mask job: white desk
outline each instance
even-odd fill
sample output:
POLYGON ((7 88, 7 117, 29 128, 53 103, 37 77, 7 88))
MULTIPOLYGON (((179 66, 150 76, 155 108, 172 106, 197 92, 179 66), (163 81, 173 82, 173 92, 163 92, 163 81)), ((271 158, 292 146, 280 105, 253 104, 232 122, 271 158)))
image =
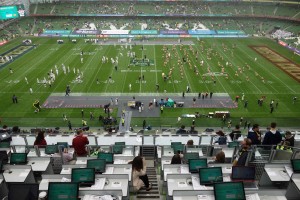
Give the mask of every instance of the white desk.
MULTIPOLYGON (((101 190, 122 190, 123 197, 127 197, 129 194, 128 185, 129 187, 129 182, 128 176, 123 174, 113 175, 99 175, 97 174, 95 178, 103 178, 105 177, 107 181, 108 179, 108 184, 106 185, 103 186, 105 187, 101 190), (115 184, 115 182, 121 183, 119 184, 115 184)), ((40 182, 39 189, 41 191, 48 191, 48 186, 49 182, 61 182, 61 180, 63 177, 69 179, 71 179, 71 175, 42 175, 42 181, 40 182)), ((96 190, 90 187, 85 187, 83 188, 79 188, 79 190, 96 190)))
MULTIPOLYGON (((131 181, 132 165, 130 164, 123 164, 125 165, 119 164, 107 164, 106 167, 106 172, 102 174, 124 174, 128 175, 129 181, 131 181), (111 171, 107 169, 112 169, 111 171)), ((86 164, 82 164, 78 165, 77 164, 75 165, 64 165, 62 166, 62 170, 60 174, 62 175, 67 174, 71 174, 72 170, 72 168, 86 168, 86 164)))
POLYGON ((290 178, 287 173, 286 173, 284 168, 280 167, 265 167, 264 169, 272 182, 287 182, 291 179, 290 178))
POLYGON ((286 166, 290 167, 290 164, 266 164, 262 175, 259 181, 259 185, 262 186, 274 186, 274 184, 272 183, 279 184, 285 184, 287 185, 290 180, 290 176, 289 176, 288 172, 285 167, 286 166))
MULTIPOLYGON (((173 200, 198 200, 198 195, 205 195, 210 197, 209 200, 213 200, 215 199, 214 196, 213 191, 174 191, 173 194, 173 200)), ((285 190, 265 190, 251 191, 245 190, 245 194, 247 195, 257 193, 260 199, 261 200, 285 200, 288 199, 284 196, 285 190)))
POLYGON ((31 169, 31 166, 25 165, 4 165, 3 168, 4 170, 3 175, 5 182, 23 182, 34 183, 35 181, 35 179, 33 173, 31 169))
POLYGON ((49 158, 43 157, 32 157, 30 158, 29 156, 27 165, 29 165, 31 166, 33 171, 36 172, 45 172, 49 174, 53 174, 53 170, 51 165, 50 164, 50 156, 49 158))
POLYGON ((294 173, 296 174, 293 174, 290 182, 289 183, 286 193, 286 197, 291 200, 298 200, 300 197, 300 174, 298 173, 294 173))

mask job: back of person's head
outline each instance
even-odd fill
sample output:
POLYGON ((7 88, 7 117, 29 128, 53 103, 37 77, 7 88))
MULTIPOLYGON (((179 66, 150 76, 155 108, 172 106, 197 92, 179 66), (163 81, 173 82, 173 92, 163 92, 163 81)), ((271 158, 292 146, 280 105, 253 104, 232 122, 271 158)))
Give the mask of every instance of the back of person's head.
POLYGON ((194 143, 193 140, 188 140, 187 143, 187 145, 191 146, 195 144, 194 143))
POLYGON ((275 122, 272 122, 270 126, 272 129, 275 129, 277 125, 275 122))
POLYGON ((240 129, 240 125, 236 124, 238 125, 235 125, 236 130, 237 129, 240 129))
POLYGON ((77 131, 77 135, 79 135, 83 133, 83 130, 82 129, 78 129, 77 131))
POLYGON ((38 143, 44 139, 44 135, 45 131, 41 130, 38 132, 38 134, 35 141, 38 143))
POLYGON ((6 129, 9 127, 7 125, 2 125, 4 126, 1 128, 6 129))
POLYGON ((185 125, 181 125, 181 129, 185 129, 185 125))
POLYGON ((220 152, 216 154, 215 162, 216 161, 218 163, 225 163, 225 153, 222 151, 220 151, 220 152))
POLYGON ((225 135, 222 130, 220 130, 215 133, 220 136, 225 136, 225 135))
POLYGON ((246 137, 242 143, 243 148, 249 148, 250 147, 252 143, 251 139, 247 138, 246 137))
POLYGON ((288 139, 292 137, 292 133, 290 131, 286 131, 285 135, 286 136, 284 137, 288 139))
POLYGON ((172 157, 171 164, 181 164, 181 159, 180 154, 176 154, 172 157))
POLYGON ((141 156, 137 156, 133 159, 132 164, 132 169, 137 171, 141 171, 139 170, 143 169, 143 158, 141 156))
POLYGON ((257 124, 253 124, 252 130, 253 128, 253 130, 259 128, 259 125, 257 124))

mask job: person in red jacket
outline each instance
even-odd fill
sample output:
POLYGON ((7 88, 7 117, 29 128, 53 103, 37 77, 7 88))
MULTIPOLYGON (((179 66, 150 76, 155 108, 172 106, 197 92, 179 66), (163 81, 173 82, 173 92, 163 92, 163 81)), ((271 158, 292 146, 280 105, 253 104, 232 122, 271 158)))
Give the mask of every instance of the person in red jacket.
POLYGON ((37 147, 42 147, 47 145, 47 143, 45 139, 44 134, 46 132, 42 131, 39 131, 35 141, 34 144, 35 145, 39 146, 37 147))
POLYGON ((77 136, 73 139, 72 144, 73 147, 77 156, 82 157, 88 156, 87 155, 88 153, 86 149, 86 145, 89 144, 89 141, 87 137, 85 136, 83 136, 83 131, 84 130, 81 129, 77 130, 77 136))

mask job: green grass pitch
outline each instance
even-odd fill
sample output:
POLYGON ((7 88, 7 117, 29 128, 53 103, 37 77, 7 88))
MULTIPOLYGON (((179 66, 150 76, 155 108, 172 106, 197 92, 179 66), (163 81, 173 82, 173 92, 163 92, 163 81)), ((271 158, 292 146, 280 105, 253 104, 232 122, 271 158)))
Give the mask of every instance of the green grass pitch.
MULTIPOLYGON (((189 84, 192 93, 204 92, 227 93, 234 99, 237 95, 245 94, 245 98, 249 103, 246 110, 240 100, 238 108, 230 109, 233 125, 242 117, 252 122, 267 125, 272 121, 277 121, 279 126, 290 126, 299 127, 300 121, 300 84, 263 57, 247 46, 251 45, 265 46, 300 65, 300 57, 268 39, 204 39, 200 41, 193 39, 187 39, 193 41, 195 45, 175 45, 167 45, 171 57, 169 63, 164 67, 165 55, 162 45, 145 45, 143 52, 140 45, 132 45, 132 49, 136 54, 137 58, 147 57, 151 62, 150 66, 136 66, 130 65, 130 58, 126 56, 130 46, 126 49, 124 43, 122 49, 120 44, 103 46, 84 42, 84 39, 78 39, 76 44, 71 43, 68 39, 64 38, 65 44, 57 44, 56 39, 46 38, 32 38, 33 43, 38 44, 36 48, 16 59, 10 64, 0 69, 0 116, 3 124, 33 127, 38 126, 46 127, 57 126, 66 126, 66 122, 62 121, 62 115, 66 114, 74 126, 81 126, 81 109, 44 109, 39 113, 34 113, 33 102, 38 98, 42 104, 51 93, 64 93, 67 85, 71 86, 71 93, 89 93, 103 95, 107 93, 122 93, 130 96, 139 93, 155 93, 159 97, 165 97, 169 93, 182 93, 189 84), (52 68, 55 71, 55 64, 59 70, 59 74, 51 88, 37 83, 37 79, 42 80, 52 68), (76 76, 73 72, 74 68, 83 73, 83 83, 75 83, 76 76), (184 64, 181 71, 177 61, 188 56, 191 66, 184 64), (216 85, 209 75, 204 80, 202 74, 207 74, 208 66, 215 75, 216 85), (271 115, 269 104, 272 99, 280 103, 271 115), (172 78, 165 82, 162 77, 162 73, 168 74, 172 66, 172 78), (267 97, 262 107, 257 106, 257 101, 262 95, 267 97), (111 58, 117 57, 119 62, 117 71, 111 62, 111 58), (224 76, 218 76, 222 70, 218 62, 224 66, 228 79, 224 76), (70 73, 64 74, 61 67, 62 63, 70 68, 70 73), (18 97, 19 104, 12 104, 12 98, 13 93, 18 97), (108 63, 103 64, 101 60, 103 56, 109 57, 108 63), (113 84, 107 84, 108 76, 112 76, 113 84), (236 76, 235 74, 240 66, 243 72, 236 76), (299 100, 294 105, 292 100, 295 95, 299 100), (80 60, 80 51, 84 52, 82 64, 80 60), (138 81, 139 77, 144 75, 145 81, 138 81), (155 91, 157 82, 160 86, 160 91, 155 91), (226 61, 231 62, 233 66, 225 66, 226 61), (199 76, 194 72, 194 65, 199 72, 199 76), (200 60, 204 60, 204 66, 200 66, 200 60), (33 95, 28 91, 31 86, 33 90, 33 95), (195 54, 197 50, 199 53, 197 61, 195 54), (30 84, 24 81, 26 76, 30 84), (264 84, 260 77, 266 79, 264 84), (132 84, 131 91, 128 84, 132 84), (246 62, 251 68, 246 67, 246 62), (9 68, 14 72, 10 73, 9 68), (96 84, 98 79, 100 84, 96 84)), ((197 111, 206 114, 211 111, 229 109, 197 109, 166 109, 163 115, 159 118, 147 118, 147 122, 153 126, 162 126, 167 125, 176 126, 177 117, 183 114, 193 114, 197 111)), ((221 123, 219 119, 198 118, 196 122, 196 126, 219 126, 221 123)), ((23 38, 19 38, 0 48, 1 54, 21 44, 23 38)), ((95 116, 103 114, 103 110, 86 108, 84 113, 94 112, 95 116)), ((133 118, 131 124, 141 126, 143 119, 133 118)), ((91 126, 97 127, 103 125, 96 120, 87 123, 91 126)), ((184 119, 183 123, 189 124, 191 119, 184 119)), ((113 110, 112 115, 116 116, 117 111, 113 110)))

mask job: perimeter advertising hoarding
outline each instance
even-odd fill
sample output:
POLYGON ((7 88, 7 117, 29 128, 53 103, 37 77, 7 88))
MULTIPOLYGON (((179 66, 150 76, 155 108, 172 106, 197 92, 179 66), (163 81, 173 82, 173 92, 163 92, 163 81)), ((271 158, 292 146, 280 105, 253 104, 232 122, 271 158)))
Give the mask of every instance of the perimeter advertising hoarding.
POLYGON ((130 34, 137 35, 154 35, 158 34, 158 31, 156 30, 132 30, 131 29, 130 34))
POLYGON ((216 34, 216 31, 212 30, 188 30, 188 33, 191 35, 212 35, 216 34))
POLYGON ((69 30, 45 30, 44 29, 43 34, 51 34, 58 35, 65 34, 69 34, 72 32, 69 30))
POLYGON ((98 30, 94 30, 80 29, 81 30, 76 30, 72 32, 72 34, 77 35, 99 35, 100 33, 100 31, 98 30))
POLYGON ((187 34, 189 33, 185 30, 163 30, 159 32, 161 33, 159 34, 166 35, 178 35, 183 34, 187 34))
POLYGON ((243 31, 239 30, 216 30, 217 34, 232 35, 245 34, 243 31))
POLYGON ((103 30, 102 29, 101 34, 108 35, 124 35, 129 34, 129 30, 103 30))

